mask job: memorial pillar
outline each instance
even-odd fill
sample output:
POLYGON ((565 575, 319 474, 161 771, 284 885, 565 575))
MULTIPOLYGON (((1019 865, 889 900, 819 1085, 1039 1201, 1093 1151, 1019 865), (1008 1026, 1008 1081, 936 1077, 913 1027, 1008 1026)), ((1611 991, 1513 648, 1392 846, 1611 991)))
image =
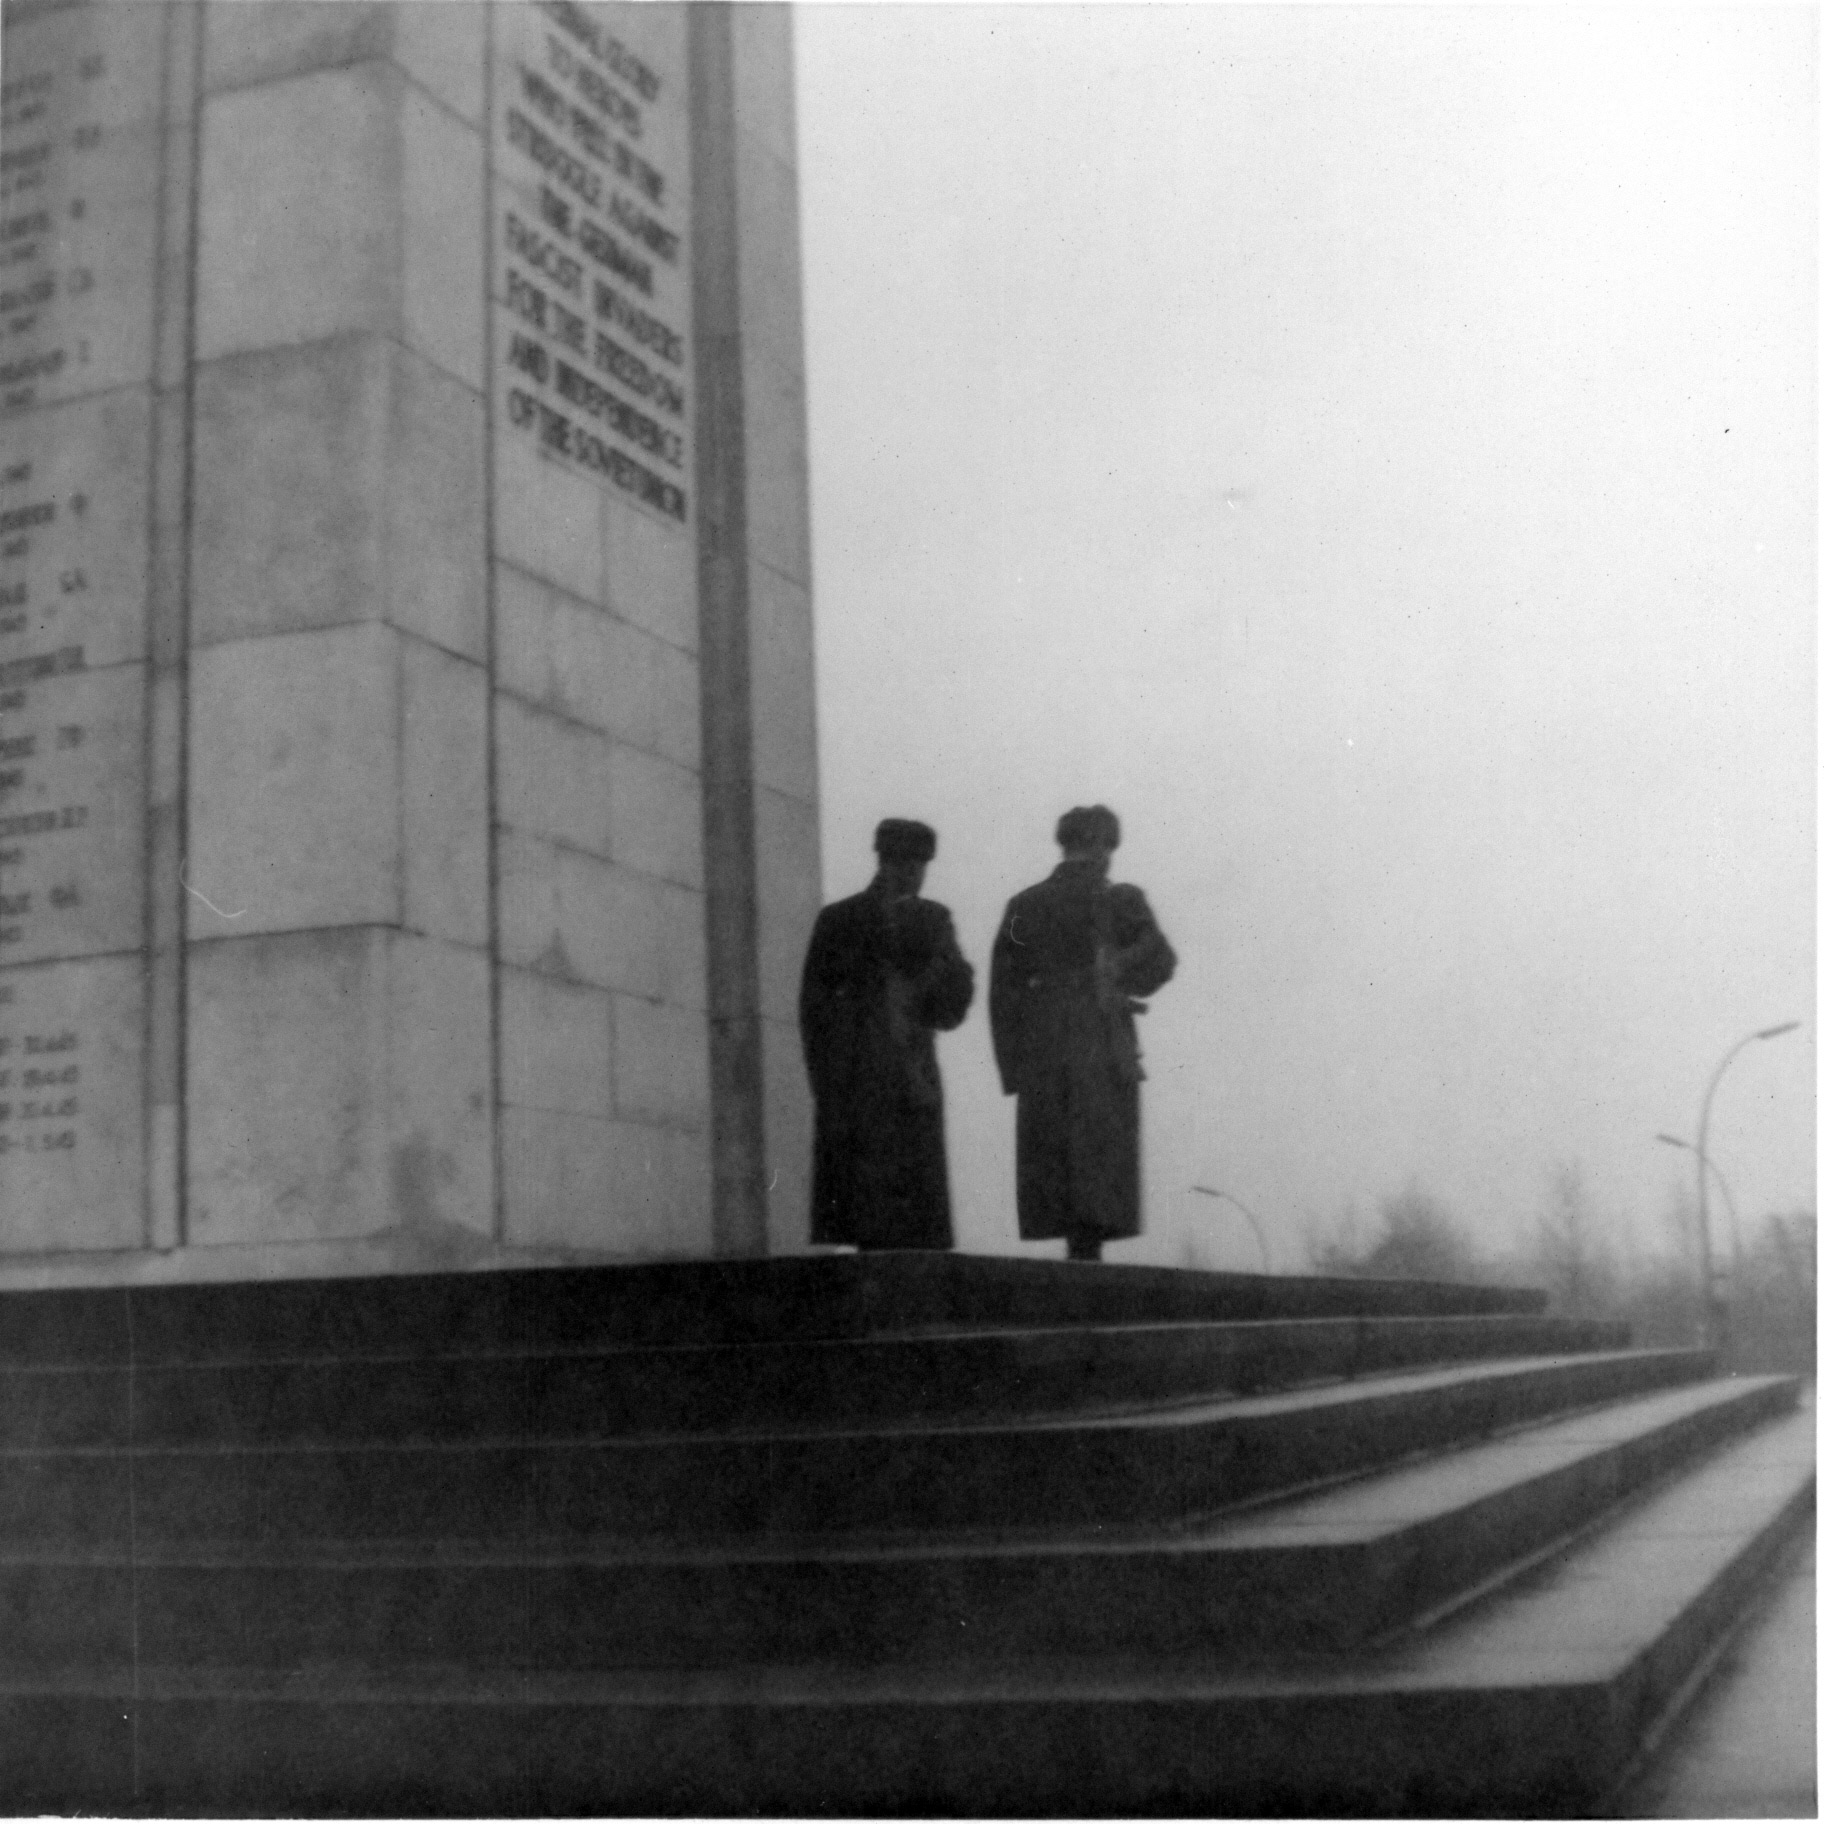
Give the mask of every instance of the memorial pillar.
POLYGON ((791 1002, 818 888, 789 40, 783 9, 678 7, 479 0, 8 0, 0 316, 0 1281, 298 1274, 776 1250, 804 1239, 809 1112, 791 1002), (693 315, 707 302, 714 325, 707 368, 693 315))
POLYGON ((706 833, 718 1252, 788 1251, 808 1240, 811 1110, 797 1031, 798 974, 821 897, 812 676, 808 477, 790 12, 786 6, 709 3, 691 6, 698 366, 706 426, 698 454, 702 524, 698 533, 704 670, 706 833))

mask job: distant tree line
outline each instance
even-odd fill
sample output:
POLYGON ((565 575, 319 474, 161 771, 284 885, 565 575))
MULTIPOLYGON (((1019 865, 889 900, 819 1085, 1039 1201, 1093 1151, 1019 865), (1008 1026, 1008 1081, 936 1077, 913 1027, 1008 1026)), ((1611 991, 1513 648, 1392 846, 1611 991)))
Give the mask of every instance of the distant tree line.
MULTIPOLYGON (((1579 1165, 1565 1162, 1552 1171, 1537 1213, 1504 1250, 1479 1246, 1457 1214, 1416 1183, 1380 1201, 1374 1221, 1364 1224, 1353 1208, 1306 1238, 1311 1270, 1329 1276, 1421 1279, 1446 1282, 1527 1284, 1547 1290, 1553 1310, 1565 1315, 1613 1317, 1627 1321, 1637 1346, 1679 1346, 1696 1340, 1701 1326, 1696 1214, 1692 1197, 1681 1186, 1664 1213, 1658 1247, 1642 1246, 1594 1204, 1579 1165)), ((1720 1223, 1712 1231, 1718 1294, 1725 1316, 1725 1359, 1735 1370, 1816 1373, 1817 1224, 1814 1211, 1765 1214, 1737 1237, 1720 1223)))

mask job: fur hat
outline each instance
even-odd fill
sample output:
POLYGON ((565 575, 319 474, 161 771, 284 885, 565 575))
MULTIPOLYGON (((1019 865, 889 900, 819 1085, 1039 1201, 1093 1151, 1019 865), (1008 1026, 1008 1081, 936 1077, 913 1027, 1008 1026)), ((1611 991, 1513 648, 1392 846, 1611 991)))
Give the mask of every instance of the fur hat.
POLYGON ((1119 820, 1109 808, 1100 804, 1087 807, 1076 807, 1063 814, 1056 827, 1056 842, 1065 849, 1078 849, 1093 846, 1105 846, 1111 850, 1119 846, 1121 834, 1119 820))
POLYGON ((889 818, 878 824, 874 838, 874 850, 883 861, 922 863, 929 862, 935 854, 937 843, 936 833, 930 826, 916 820, 889 818))

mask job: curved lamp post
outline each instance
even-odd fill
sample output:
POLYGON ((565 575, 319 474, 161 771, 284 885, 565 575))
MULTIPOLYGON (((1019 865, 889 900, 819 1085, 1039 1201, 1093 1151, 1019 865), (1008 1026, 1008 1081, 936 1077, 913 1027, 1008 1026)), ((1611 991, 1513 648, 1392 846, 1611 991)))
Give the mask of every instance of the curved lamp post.
POLYGON ((1708 1222, 1708 1167, 1707 1138, 1712 1102, 1724 1072, 1737 1055, 1751 1043, 1775 1038, 1798 1028, 1799 1021, 1790 1021, 1752 1032, 1737 1042, 1721 1059, 1710 1078, 1701 1107, 1697 1144, 1698 1218, 1702 1304, 1703 1343, 1714 1347, 1719 1341, 1719 1325, 1715 1301, 1708 1222))
POLYGON ((1272 1273, 1270 1255, 1262 1228, 1253 1211, 1237 1197, 1223 1190, 1200 1185, 1189 1187, 1196 1193, 1231 1203, 1240 1211, 1251 1227, 1260 1250, 1265 1272, 1272 1273))

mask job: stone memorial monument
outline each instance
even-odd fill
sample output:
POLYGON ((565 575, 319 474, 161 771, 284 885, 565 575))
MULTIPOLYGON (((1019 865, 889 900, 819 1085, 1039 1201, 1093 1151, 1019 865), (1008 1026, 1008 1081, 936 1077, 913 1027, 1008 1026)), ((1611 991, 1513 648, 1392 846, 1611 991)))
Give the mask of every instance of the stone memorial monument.
POLYGON ((790 17, 779 5, 578 4, 571 0, 6 0, 0 273, 0 1286, 388 1272, 451 1266, 784 1252, 805 1239, 808 1108, 794 1025, 795 968, 820 898, 790 17))

